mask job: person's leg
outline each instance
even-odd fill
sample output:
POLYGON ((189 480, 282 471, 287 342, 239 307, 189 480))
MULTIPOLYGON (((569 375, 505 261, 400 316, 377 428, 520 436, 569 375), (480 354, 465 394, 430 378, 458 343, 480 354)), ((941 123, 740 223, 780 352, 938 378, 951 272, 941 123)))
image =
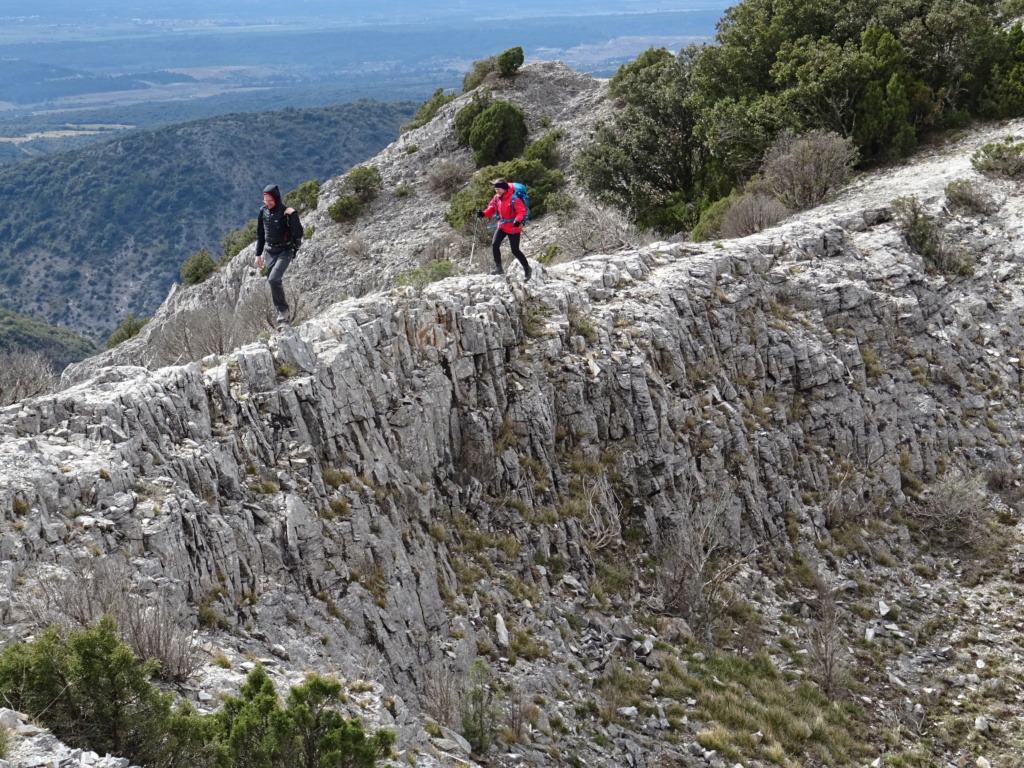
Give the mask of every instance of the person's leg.
POLYGON ((499 274, 503 273, 501 252, 500 251, 500 246, 507 234, 498 227, 495 232, 492 242, 492 252, 494 263, 494 268, 491 274, 499 274))
POLYGON ((509 234, 508 237, 512 254, 523 267, 524 271, 524 278, 527 282, 532 275, 532 271, 527 259, 520 249, 519 245, 520 243, 521 235, 517 233, 513 234, 509 234))
POLYGON ((279 254, 270 254, 267 266, 267 277, 272 300, 279 317, 283 315, 285 319, 290 319, 289 314, 290 309, 286 299, 283 287, 283 276, 290 263, 290 255, 287 251, 279 254))

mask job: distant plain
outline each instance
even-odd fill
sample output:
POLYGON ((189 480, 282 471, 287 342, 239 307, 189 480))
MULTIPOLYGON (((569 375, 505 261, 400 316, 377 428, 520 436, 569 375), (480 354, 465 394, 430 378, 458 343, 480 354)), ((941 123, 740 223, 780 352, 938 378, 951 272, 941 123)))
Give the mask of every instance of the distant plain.
POLYGON ((354 4, 309 0, 285 3, 262 0, 227 0, 135 3, 124 0, 95 0, 87 4, 65 0, 43 0, 32 4, 31 13, 0 15, 0 136, 20 141, 5 143, 0 162, 71 148, 133 128, 148 128, 238 111, 253 112, 292 107, 313 107, 365 98, 381 101, 423 100, 437 88, 457 89, 473 61, 519 44, 528 62, 558 59, 579 70, 605 77, 650 46, 677 49, 710 40, 727 4, 722 0, 656 1, 607 0, 552 2, 528 0, 508 4, 395 0, 354 4), (106 126, 101 134, 88 134, 76 128, 83 124, 106 126), (33 132, 46 134, 26 141, 33 132))

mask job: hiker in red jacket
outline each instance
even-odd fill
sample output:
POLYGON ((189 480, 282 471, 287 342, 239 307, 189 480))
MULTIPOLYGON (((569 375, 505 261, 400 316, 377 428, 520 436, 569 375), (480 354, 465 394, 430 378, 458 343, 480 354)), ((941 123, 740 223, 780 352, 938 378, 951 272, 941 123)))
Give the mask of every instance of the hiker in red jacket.
POLYGON ((476 213, 478 219, 498 215, 499 221, 492 242, 492 250, 494 265, 491 274, 503 274, 500 246, 506 235, 509 241, 512 254, 524 268, 524 280, 529 282, 532 272, 526 257, 519 248, 523 222, 526 216, 526 207, 522 200, 514 196, 511 185, 503 178, 497 178, 493 183, 495 194, 486 208, 476 213))

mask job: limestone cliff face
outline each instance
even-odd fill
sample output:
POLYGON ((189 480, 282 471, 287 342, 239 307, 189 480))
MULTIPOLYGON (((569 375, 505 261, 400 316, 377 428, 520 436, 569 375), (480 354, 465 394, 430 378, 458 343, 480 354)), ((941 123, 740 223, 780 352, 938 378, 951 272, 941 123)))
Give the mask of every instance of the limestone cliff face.
MULTIPOLYGON (((571 670, 580 652, 565 632, 580 615, 626 618, 651 595, 645 571, 599 604, 601 556, 630 546, 637 561, 682 528, 697 499, 719 498, 736 541, 786 560, 795 550, 826 572, 834 566, 811 543, 828 539, 827 518, 839 506, 857 511, 904 503, 903 488, 927 483, 955 466, 971 472, 1020 463, 1021 385, 1020 259, 1009 241, 982 230, 1016 226, 1013 199, 989 222, 951 218, 949 226, 975 253, 975 277, 955 280, 928 274, 889 220, 892 189, 868 178, 832 207, 745 239, 709 244, 655 243, 536 270, 533 282, 475 275, 333 303, 304 324, 201 362, 153 370, 125 365, 101 368, 87 382, 0 411, 0 501, 6 625, 22 618, 10 597, 40 564, 65 565, 77 556, 124 554, 142 579, 215 609, 230 627, 230 641, 259 654, 280 645, 294 667, 363 672, 369 667, 413 704, 439 663, 465 664, 484 647, 526 630, 551 653, 519 671, 527 688, 580 685, 571 670)), ((944 180, 937 164, 970 174, 964 155, 985 136, 978 134, 962 150, 912 166, 896 184, 935 205, 944 180)), ((658 742, 635 737, 634 765, 654 759, 658 742)), ((595 755, 590 765, 617 765, 622 757, 595 755)), ((413 713, 397 720, 414 743, 413 713)))
POLYGON ((312 598, 323 592, 349 620, 331 625, 339 635, 377 644, 397 675, 412 680, 432 652, 429 638, 452 629, 442 594, 458 591, 447 542, 429 529, 465 514, 475 529, 516 540, 503 566, 545 591, 558 586, 538 573, 535 555, 563 557, 584 585, 591 571, 586 520, 536 521, 537 510, 562 504, 583 461, 597 477, 615 475, 619 490, 602 514, 621 504, 626 526, 640 528, 653 545, 685 512, 691 490, 727 496, 734 530, 752 542, 782 535, 787 513, 810 527, 822 525, 820 507, 803 501, 833 492, 843 465, 855 466, 871 496, 900 500, 901 473, 929 479, 940 461, 980 467, 1000 453, 999 436, 1011 437, 1018 425, 1020 325, 1013 310, 959 297, 944 278, 927 278, 915 258, 894 250, 888 258, 863 258, 857 245, 892 229, 879 211, 799 224, 718 247, 664 244, 551 268, 528 286, 488 277, 456 278, 429 286, 421 293, 381 295, 339 303, 314 321, 205 363, 160 369, 112 368, 85 384, 4 410, 2 509, 25 527, 5 531, 2 546, 10 583, 33 561, 57 560, 90 545, 143 559, 147 573, 177 580, 196 603, 222 587, 232 599, 251 592, 257 599, 282 594, 328 612, 312 598), (377 597, 352 572, 378 569, 382 595, 377 597), (14 518, 14 499, 29 503, 31 513, 14 518))

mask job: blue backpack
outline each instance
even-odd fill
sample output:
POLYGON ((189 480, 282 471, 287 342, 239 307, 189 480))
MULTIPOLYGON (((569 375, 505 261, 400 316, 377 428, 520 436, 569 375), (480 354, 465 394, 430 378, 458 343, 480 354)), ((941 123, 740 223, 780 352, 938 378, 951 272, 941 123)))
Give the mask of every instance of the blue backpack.
POLYGON ((512 204, 514 205, 516 198, 522 200, 525 210, 525 214, 523 218, 524 222, 530 219, 530 204, 526 186, 524 184, 517 182, 512 182, 511 184, 513 191, 512 204))
MULTIPOLYGON (((512 189, 512 195, 511 204, 514 210, 515 199, 521 199, 524 205, 525 213, 523 219, 524 222, 530 220, 530 204, 526 186, 518 182, 509 182, 512 189)), ((513 219, 500 219, 502 223, 513 221, 513 219)))

